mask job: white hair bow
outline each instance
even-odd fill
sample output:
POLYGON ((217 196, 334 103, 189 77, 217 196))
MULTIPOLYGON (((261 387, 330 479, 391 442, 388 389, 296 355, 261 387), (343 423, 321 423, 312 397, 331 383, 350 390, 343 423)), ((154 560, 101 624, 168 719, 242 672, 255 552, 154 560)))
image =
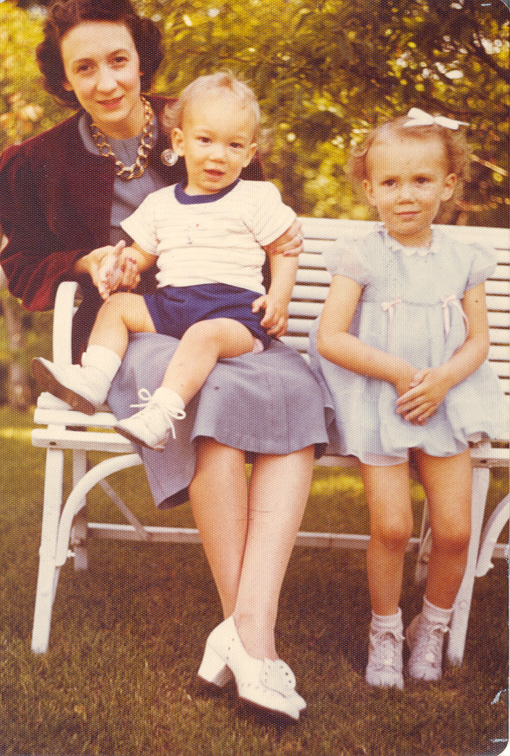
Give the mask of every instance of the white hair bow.
POLYGON ((418 108, 413 107, 409 111, 407 115, 411 120, 403 124, 404 127, 425 126, 434 124, 453 130, 457 130, 462 125, 467 126, 470 124, 441 116, 433 116, 418 108))

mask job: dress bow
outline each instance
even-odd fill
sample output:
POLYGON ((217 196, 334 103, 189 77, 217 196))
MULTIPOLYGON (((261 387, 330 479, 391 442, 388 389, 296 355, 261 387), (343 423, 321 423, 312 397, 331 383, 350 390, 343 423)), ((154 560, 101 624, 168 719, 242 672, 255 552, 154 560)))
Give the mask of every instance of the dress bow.
POLYGON ((427 126, 435 124, 453 130, 457 130, 461 125, 469 126, 469 123, 460 121, 442 116, 434 116, 418 108, 412 107, 407 114, 407 116, 410 120, 403 124, 404 127, 427 126))

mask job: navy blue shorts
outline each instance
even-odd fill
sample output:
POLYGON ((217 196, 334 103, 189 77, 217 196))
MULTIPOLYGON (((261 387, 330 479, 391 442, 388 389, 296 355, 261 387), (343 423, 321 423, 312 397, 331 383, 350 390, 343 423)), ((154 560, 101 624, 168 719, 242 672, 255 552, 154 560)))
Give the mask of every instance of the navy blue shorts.
POLYGON ((264 309, 257 313, 252 313, 252 303, 261 295, 256 292, 224 284, 205 284, 185 287, 164 287, 151 294, 143 296, 157 332, 180 339, 189 327, 199 321, 221 318, 230 318, 244 324, 252 334, 261 341, 265 350, 273 338, 259 325, 265 313, 264 309))

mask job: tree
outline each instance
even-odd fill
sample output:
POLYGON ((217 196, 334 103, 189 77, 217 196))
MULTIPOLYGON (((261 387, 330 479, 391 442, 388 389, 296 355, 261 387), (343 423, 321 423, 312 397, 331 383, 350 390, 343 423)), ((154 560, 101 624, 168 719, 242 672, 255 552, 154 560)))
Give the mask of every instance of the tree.
MULTIPOLYGON (((252 83, 267 119, 268 134, 264 164, 267 177, 280 185, 285 200, 301 215, 366 218, 372 211, 362 202, 343 173, 348 149, 375 123, 416 106, 470 122, 468 136, 472 147, 471 176, 461 201, 442 221, 506 227, 508 222, 509 9, 502 0, 486 4, 471 0, 274 0, 134 0, 139 10, 161 25, 166 55, 154 89, 175 95, 197 75, 228 67, 252 83)), ((46 2, 0 2, 0 149, 45 129, 66 115, 42 89, 33 51, 41 36, 41 24, 46 2)), ((13 340, 8 350, 0 344, 0 361, 25 364, 37 333, 48 339, 46 315, 24 316, 13 298, 7 306, 16 308, 19 325, 30 323, 29 344, 16 352, 13 340)))
MULTIPOLYGON (((155 89, 176 95, 194 76, 227 66, 253 83, 270 127, 270 149, 264 161, 267 175, 281 185, 285 198, 300 214, 366 217, 369 210, 361 203, 343 174, 348 147, 377 121, 405 111, 413 105, 470 122, 469 138, 473 147, 472 176, 462 200, 448 221, 484 225, 507 226, 508 204, 509 9, 502 0, 486 4, 469 0, 323 0, 179 0, 134 0, 137 8, 160 24, 167 53, 155 89)), ((40 29, 41 8, 47 3, 17 2, 32 9, 28 12, 18 10, 12 2, 0 3, 0 49, 8 51, 0 55, 5 78, 0 88, 0 119, 9 120, 10 128, 40 130, 63 116, 39 87, 33 51, 40 29)))
POLYGON ((348 146, 376 122, 414 105, 468 121, 473 149, 472 181, 467 186, 465 200, 450 219, 484 225, 506 225, 508 212, 508 42, 509 10, 500 0, 489 7, 466 0, 329 0, 311 4, 303 0, 232 0, 226 4, 196 0, 152 0, 138 5, 163 24, 167 54, 157 87, 175 94, 197 74, 228 66, 251 80, 272 128, 272 150, 265 162, 268 177, 279 181, 286 198, 301 214, 366 217, 367 209, 360 203, 343 175, 348 146))
MULTIPOLYGON (((33 134, 50 126, 52 122, 52 114, 56 115, 57 109, 50 97, 41 93, 38 72, 34 56, 34 48, 41 38, 40 18, 37 13, 29 14, 17 9, 9 2, 0 5, 0 66, 3 74, 0 83, 0 149, 19 142, 33 134)), ((27 355, 34 346, 34 337, 39 329, 33 330, 34 318, 24 313, 19 303, 8 294, 3 274, 0 270, 0 310, 3 314, 3 346, 0 350, 0 365, 7 373, 6 388, 7 400, 14 409, 26 409, 31 400, 32 391, 28 374, 27 355)), ((40 334, 43 342, 47 342, 48 337, 40 334)), ((0 247, 5 243, 0 234, 0 247)))

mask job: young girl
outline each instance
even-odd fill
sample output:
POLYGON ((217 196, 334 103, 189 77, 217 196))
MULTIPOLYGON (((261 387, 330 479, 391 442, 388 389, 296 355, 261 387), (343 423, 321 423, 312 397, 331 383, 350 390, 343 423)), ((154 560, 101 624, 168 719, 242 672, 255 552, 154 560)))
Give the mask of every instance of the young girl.
POLYGON ((105 273, 101 293, 106 300, 98 314, 81 366, 58 366, 38 357, 33 362, 34 375, 44 388, 89 415, 104 401, 127 348, 130 332, 158 332, 182 339, 160 386, 142 410, 117 424, 116 431, 138 444, 162 451, 173 429, 173 421, 185 417, 184 408, 199 391, 218 360, 264 350, 272 339, 285 333, 298 258, 281 255, 271 255, 271 285, 266 295, 262 282, 263 248, 288 230, 297 217, 282 201, 274 184, 239 180, 241 170, 249 164, 257 149, 256 137, 261 116, 253 90, 227 73, 200 77, 185 89, 175 107, 171 138, 176 156, 184 156, 188 182, 159 190, 150 195, 122 225, 135 243, 124 250, 122 242, 111 250, 112 267, 105 273), (144 296, 131 293, 112 294, 115 268, 136 264, 139 273, 158 261, 158 293, 144 296))
POLYGON ((372 610, 366 680, 370 685, 403 687, 403 628, 400 608, 404 555, 413 526, 409 486, 410 454, 418 470, 430 508, 432 544, 423 610, 411 623, 405 636, 411 652, 407 671, 412 678, 431 681, 441 678, 443 641, 466 564, 471 518, 471 467, 468 443, 473 434, 497 435, 503 412, 499 384, 487 361, 489 338, 483 283, 495 269, 492 254, 478 245, 458 243, 431 225, 442 203, 451 198, 461 177, 467 152, 458 122, 414 110, 376 128, 351 158, 351 176, 360 181, 369 203, 376 207, 383 225, 362 239, 339 243, 327 255, 327 266, 334 277, 318 328, 317 343, 311 347, 312 364, 328 384, 334 402, 340 453, 358 456, 370 514, 370 539, 366 561, 372 610))

